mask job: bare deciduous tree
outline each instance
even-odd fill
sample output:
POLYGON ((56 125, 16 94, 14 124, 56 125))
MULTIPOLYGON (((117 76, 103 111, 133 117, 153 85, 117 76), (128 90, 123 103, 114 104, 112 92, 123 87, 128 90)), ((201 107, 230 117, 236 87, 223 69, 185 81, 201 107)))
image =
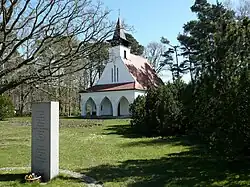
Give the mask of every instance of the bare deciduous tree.
POLYGON ((29 84, 43 82, 52 78, 56 78, 79 71, 83 69, 88 69, 89 64, 80 60, 86 58, 91 54, 97 52, 103 41, 111 35, 114 28, 112 23, 108 22, 108 17, 109 11, 104 9, 100 2, 95 3, 91 0, 37 0, 33 1, 29 0, 0 0, 0 78, 1 82, 0 89, 0 94, 6 91, 14 88, 24 83, 29 84), (64 47, 52 50, 58 43, 64 47), (70 70, 64 71, 70 66, 70 70))
POLYGON ((152 42, 148 44, 145 50, 145 55, 149 60, 149 61, 154 68, 157 73, 160 73, 163 69, 164 68, 161 64, 162 60, 162 56, 164 53, 166 49, 164 45, 161 43, 156 42, 152 42))
POLYGON ((231 0, 225 0, 224 3, 224 4, 226 7, 231 9, 235 11, 237 16, 240 18, 245 17, 250 17, 250 0, 239 0, 235 2, 231 0))
POLYGON ((243 17, 245 16, 250 17, 250 0, 241 0, 240 3, 240 4, 237 9, 239 13, 240 16, 243 17))

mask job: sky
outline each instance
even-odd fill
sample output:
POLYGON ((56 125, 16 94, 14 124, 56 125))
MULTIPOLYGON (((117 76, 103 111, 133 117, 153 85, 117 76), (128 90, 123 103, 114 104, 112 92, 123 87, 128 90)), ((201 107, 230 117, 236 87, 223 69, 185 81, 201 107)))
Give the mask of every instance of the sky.
MULTIPOLYGON (((133 31, 129 33, 131 33, 136 39, 139 43, 145 46, 149 43, 153 41, 159 42, 162 36, 167 38, 173 44, 177 44, 177 35, 182 32, 182 28, 185 23, 191 20, 196 19, 196 15, 191 12, 190 7, 194 4, 195 0, 119 0, 103 0, 105 6, 112 10, 110 17, 111 20, 116 21, 118 17, 120 8, 120 18, 128 25, 133 27, 133 31)), ((165 82, 171 78, 169 72, 163 72, 162 78, 165 82)), ((217 0, 207 0, 211 3, 215 3, 217 0)), ((188 77, 185 76, 185 81, 188 77)))

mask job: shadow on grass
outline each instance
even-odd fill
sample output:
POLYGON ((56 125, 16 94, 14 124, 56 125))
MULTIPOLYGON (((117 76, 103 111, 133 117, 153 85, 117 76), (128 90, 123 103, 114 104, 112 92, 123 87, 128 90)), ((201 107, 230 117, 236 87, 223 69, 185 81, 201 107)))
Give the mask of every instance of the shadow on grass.
POLYGON ((83 181, 81 179, 69 176, 60 175, 58 176, 53 180, 58 180, 56 179, 63 180, 72 181, 82 183, 83 181))
POLYGON ((215 156, 209 156, 208 152, 202 147, 197 146, 189 151, 171 154, 165 156, 158 159, 127 160, 114 165, 100 165, 95 167, 83 169, 79 171, 85 174, 103 182, 123 182, 128 184, 127 186, 133 187, 154 186, 160 187, 169 186, 227 186, 225 187, 234 186, 250 186, 250 181, 249 177, 250 171, 250 163, 246 161, 227 161, 215 156))
POLYGON ((164 138, 156 137, 152 139, 153 138, 143 139, 144 140, 130 142, 122 145, 124 147, 129 147, 138 146, 142 147, 149 146, 153 146, 158 145, 156 146, 168 144, 174 146, 200 146, 198 142, 193 139, 190 138, 186 136, 180 136, 178 137, 166 137, 164 138))
MULTIPOLYGON (((129 146, 146 145, 150 146, 156 144, 162 144, 171 143, 175 143, 175 145, 195 145, 199 144, 200 141, 194 136, 178 136, 173 137, 167 137, 163 138, 155 137, 155 139, 149 139, 149 141, 140 141, 132 142, 126 145, 129 146)), ((124 124, 120 125, 112 125, 107 128, 103 129, 108 132, 102 134, 107 135, 118 135, 124 138, 145 138, 146 136, 136 133, 129 123, 125 125, 124 124)))
POLYGON ((24 178, 26 174, 25 173, 21 173, 19 174, 0 174, 0 182, 3 181, 17 181, 21 183, 25 183, 25 179, 24 178))
POLYGON ((129 124, 125 125, 114 125, 110 126, 104 130, 109 131, 109 132, 103 134, 106 135, 119 135, 125 138, 141 138, 144 136, 136 134, 131 127, 131 125, 129 124))

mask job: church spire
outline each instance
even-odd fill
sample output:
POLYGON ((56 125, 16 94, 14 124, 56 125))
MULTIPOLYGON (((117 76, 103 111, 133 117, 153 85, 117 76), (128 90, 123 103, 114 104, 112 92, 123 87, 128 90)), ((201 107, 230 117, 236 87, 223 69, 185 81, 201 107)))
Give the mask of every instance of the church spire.
POLYGON ((119 39, 120 38, 124 40, 128 40, 126 38, 126 36, 123 28, 119 17, 118 18, 115 31, 113 37, 113 39, 119 39))
POLYGON ((119 16, 116 24, 116 26, 115 31, 112 39, 111 40, 107 40, 111 43, 112 46, 122 45, 128 47, 129 45, 129 43, 127 39, 126 40, 126 35, 124 31, 124 29, 121 23, 120 18, 119 16))

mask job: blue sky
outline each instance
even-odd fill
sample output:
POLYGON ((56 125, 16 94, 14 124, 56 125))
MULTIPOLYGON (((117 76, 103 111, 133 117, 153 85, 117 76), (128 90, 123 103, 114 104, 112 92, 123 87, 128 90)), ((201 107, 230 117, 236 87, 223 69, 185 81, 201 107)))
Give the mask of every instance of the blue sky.
MULTIPOLYGON (((159 41, 162 36, 167 37, 170 41, 175 43, 177 34, 182 31, 183 24, 190 20, 195 19, 196 16, 190 11, 190 7, 194 4, 194 0, 128 0, 124 1, 112 0, 103 0, 105 6, 112 10, 110 17, 112 20, 116 21, 118 16, 118 9, 120 9, 120 13, 121 17, 125 22, 127 24, 134 27, 134 32, 132 32, 133 36, 143 45, 147 45, 150 41, 159 41)), ((216 0, 209 0, 209 2, 216 2, 216 0)))
MULTIPOLYGON (((142 45, 146 46, 149 42, 154 41, 159 42, 161 37, 163 36, 169 39, 173 44, 177 43, 176 37, 182 30, 183 25, 190 20, 194 19, 197 17, 191 12, 190 7, 194 4, 194 0, 126 0, 122 1, 114 0, 103 0, 105 6, 112 10, 110 17, 110 19, 116 21, 118 16, 118 9, 120 9, 120 16, 129 26, 133 26, 133 32, 131 33, 142 45)), ((167 80, 170 76, 166 75, 162 79, 167 80)), ((215 3, 217 0, 209 0, 209 2, 215 3)))

